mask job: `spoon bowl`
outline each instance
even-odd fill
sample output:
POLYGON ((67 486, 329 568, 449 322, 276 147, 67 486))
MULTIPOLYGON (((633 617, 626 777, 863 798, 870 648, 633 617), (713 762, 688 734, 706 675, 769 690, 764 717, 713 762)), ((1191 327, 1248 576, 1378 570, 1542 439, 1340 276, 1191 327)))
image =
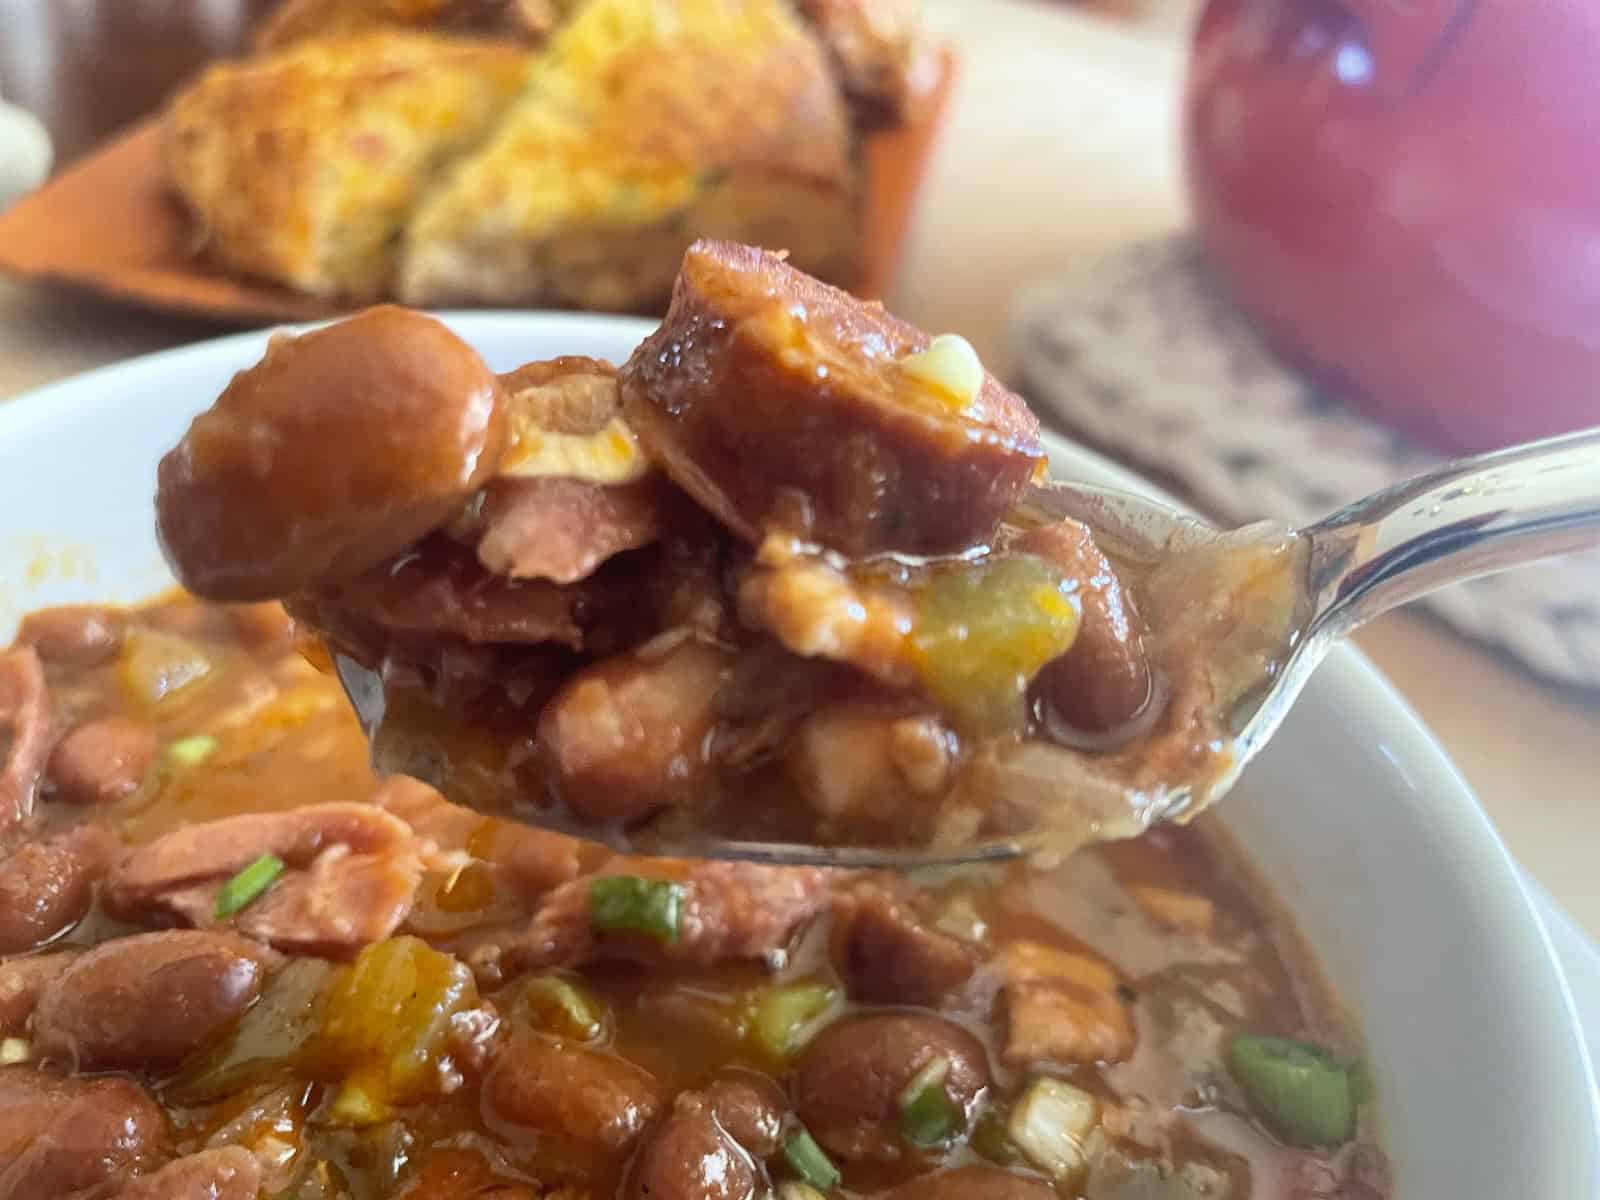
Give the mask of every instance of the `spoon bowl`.
MULTIPOLYGON (((1002 860, 1023 856, 1058 858, 1085 844, 1134 837, 1162 821, 1187 821, 1224 796, 1278 729, 1328 650, 1366 621, 1445 585, 1600 545, 1600 428, 1455 462, 1357 502, 1299 531, 1268 521, 1226 531, 1149 497, 1112 489, 1059 482, 1031 488, 1019 515, 1044 522, 1072 518, 1089 526, 1112 559, 1182 576, 1190 596, 1220 589, 1229 563, 1249 559, 1281 575, 1280 602, 1247 616, 1248 637, 1202 647, 1220 701, 1215 724, 1222 734, 1214 764, 1205 774, 1128 784, 1096 771, 1093 754, 1038 756, 1030 763, 1026 743, 1010 766, 1020 774, 1057 772, 1047 785, 1070 796, 1067 819, 1018 834, 917 847, 826 846, 726 839, 707 833, 675 835, 665 845, 618 830, 583 829, 629 851, 775 863, 904 869, 1002 860), (1075 773, 1060 779, 1063 762, 1075 773)), ((385 715, 382 678, 352 659, 336 655, 335 670, 370 741, 385 715)))

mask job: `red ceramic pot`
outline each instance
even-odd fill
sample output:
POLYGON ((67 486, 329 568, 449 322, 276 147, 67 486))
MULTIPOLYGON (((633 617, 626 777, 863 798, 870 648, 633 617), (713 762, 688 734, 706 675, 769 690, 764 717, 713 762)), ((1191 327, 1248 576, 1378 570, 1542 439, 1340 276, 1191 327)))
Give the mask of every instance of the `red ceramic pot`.
POLYGON ((1190 190, 1200 234, 1241 302, 1282 346, 1346 387, 1351 397, 1409 432, 1450 450, 1475 451, 1600 423, 1600 0, 1210 0, 1197 30, 1187 87, 1184 136, 1190 190))

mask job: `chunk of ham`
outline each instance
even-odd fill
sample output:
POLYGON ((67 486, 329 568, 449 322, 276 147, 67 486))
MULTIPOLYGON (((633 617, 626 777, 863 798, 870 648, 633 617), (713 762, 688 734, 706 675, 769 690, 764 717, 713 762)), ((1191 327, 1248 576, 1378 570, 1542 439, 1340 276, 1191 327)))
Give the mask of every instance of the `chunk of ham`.
POLYGON ((182 828, 132 852, 107 877, 103 899, 108 910, 132 920, 153 917, 200 928, 226 926, 289 952, 346 956, 395 932, 409 911, 424 870, 422 849, 406 822, 376 806, 352 803, 309 804, 286 812, 244 814, 182 828), (216 916, 217 895, 229 879, 265 853, 282 859, 288 869, 263 895, 231 917, 216 916))
POLYGON ((22 825, 31 817, 38 786, 51 749, 53 734, 49 695, 39 655, 32 647, 22 646, 0 654, 0 755, 0 847, 16 836, 22 825))
POLYGON ((555 888, 523 927, 484 938, 466 956, 481 980, 491 984, 526 970, 612 959, 702 967, 733 961, 780 961, 801 926, 828 908, 836 872, 820 868, 772 866, 739 862, 617 857, 596 872, 555 888), (679 883, 682 888, 676 938, 667 942, 636 933, 595 930, 591 918, 590 884, 595 878, 624 874, 679 883))

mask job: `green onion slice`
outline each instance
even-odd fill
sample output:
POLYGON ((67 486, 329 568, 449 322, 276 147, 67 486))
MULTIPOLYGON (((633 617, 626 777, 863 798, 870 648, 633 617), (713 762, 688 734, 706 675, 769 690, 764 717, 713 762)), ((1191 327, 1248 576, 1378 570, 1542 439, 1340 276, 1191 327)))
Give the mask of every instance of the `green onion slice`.
POLYGON ((800 1128, 792 1132, 786 1140, 783 1149, 784 1158, 791 1168, 807 1183, 826 1193, 841 1181, 841 1173, 806 1129, 800 1128))
POLYGON ((1006 1126, 1006 1120, 999 1114, 991 1110, 980 1118, 973 1130, 970 1140, 971 1148, 981 1156, 1001 1166, 1013 1166, 1025 1161, 1024 1155, 1012 1140, 1006 1126))
POLYGON ((193 767, 198 765, 214 753, 218 745, 217 739, 210 735, 201 734, 182 738, 170 744, 167 749, 167 757, 171 762, 184 767, 193 767))
POLYGON ((597 931, 642 933, 666 944, 678 939, 680 914, 685 891, 681 884, 670 881, 623 875, 609 875, 592 879, 589 888, 591 926, 597 931))
POLYGON ((241 870, 224 884, 216 897, 215 916, 220 919, 234 915, 261 897, 285 870, 285 863, 275 855, 269 853, 262 855, 241 870))
POLYGON ((948 1057, 940 1056, 931 1060, 912 1077, 899 1096, 900 1126, 903 1137, 912 1145, 925 1148, 937 1145, 948 1139, 962 1122, 963 1113, 943 1088, 944 1081, 950 1070, 948 1057))
POLYGON ((787 1058, 803 1047, 818 1025, 834 1008, 839 997, 838 989, 821 982, 808 981, 764 988, 756 996, 753 1008, 751 1032, 760 1046, 775 1058, 787 1058))
POLYGON ((1355 1104, 1350 1070, 1319 1047, 1290 1039, 1250 1035, 1236 1037, 1227 1052, 1230 1071, 1242 1087, 1255 1114, 1283 1141, 1302 1147, 1339 1145, 1349 1140, 1354 1134, 1355 1104))

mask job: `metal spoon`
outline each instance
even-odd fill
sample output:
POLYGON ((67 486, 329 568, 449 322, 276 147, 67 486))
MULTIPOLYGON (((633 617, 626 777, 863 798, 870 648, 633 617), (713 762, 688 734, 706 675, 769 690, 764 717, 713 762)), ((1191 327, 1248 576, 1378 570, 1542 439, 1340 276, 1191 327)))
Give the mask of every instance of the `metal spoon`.
MULTIPOLYGON (((1186 780, 1135 791, 1091 781, 1075 844, 1132 836, 1162 820, 1185 819, 1222 797, 1277 730, 1315 669, 1334 644, 1374 617, 1449 584, 1600 546, 1600 433, 1600 428, 1451 463, 1363 499, 1302 530, 1265 524, 1227 533, 1155 500, 1115 490, 1060 483, 1033 489, 1026 504, 1043 517, 1082 519, 1101 539, 1142 560, 1172 562, 1212 554, 1229 542, 1269 537, 1293 545, 1298 596, 1275 652, 1261 655, 1259 677, 1233 691, 1239 698, 1220 723, 1234 735, 1227 767, 1198 788, 1186 780)), ((700 839, 672 844, 671 853, 792 864, 911 867, 1007 859, 1047 849, 1058 854, 1076 847, 1062 842, 1058 829, 1048 838, 1033 834, 927 849, 888 849, 700 839)), ((383 688, 377 675, 340 656, 337 673, 369 738, 383 717, 383 688)))

